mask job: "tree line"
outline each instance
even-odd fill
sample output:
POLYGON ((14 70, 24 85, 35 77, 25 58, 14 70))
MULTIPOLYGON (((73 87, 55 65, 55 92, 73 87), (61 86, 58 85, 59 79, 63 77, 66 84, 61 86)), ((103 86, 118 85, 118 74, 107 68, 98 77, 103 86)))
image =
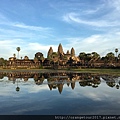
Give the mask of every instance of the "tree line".
MULTIPOLYGON (((97 52, 87 53, 83 52, 79 53, 78 57, 81 62, 82 60, 81 64, 86 64, 93 63, 97 61, 104 61, 104 63, 109 63, 116 62, 117 63, 119 61, 120 57, 120 52, 118 55, 118 48, 116 48, 115 51, 116 55, 112 52, 107 53, 104 57, 101 57, 97 52)), ((1 57, 0 60, 0 66, 4 66, 7 65, 8 60, 5 59, 1 57)), ((19 53, 21 49, 22 48, 18 47, 16 49, 18 53, 18 60, 19 58, 19 53)), ((69 60, 71 63, 72 59, 72 58, 70 58, 69 60)), ((13 54, 14 57, 16 57, 16 54, 13 54)))

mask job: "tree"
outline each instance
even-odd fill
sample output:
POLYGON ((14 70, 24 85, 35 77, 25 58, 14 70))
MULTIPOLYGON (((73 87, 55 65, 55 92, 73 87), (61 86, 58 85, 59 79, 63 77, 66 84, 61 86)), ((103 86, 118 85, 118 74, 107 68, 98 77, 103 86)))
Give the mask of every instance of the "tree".
POLYGON ((118 49, 116 48, 115 50, 116 54, 116 58, 117 56, 118 49))
POLYGON ((117 48, 115 49, 116 55, 116 63, 117 61, 118 56, 117 58, 118 49, 117 48))
POLYGON ((87 63, 91 60, 92 56, 91 53, 87 53, 86 55, 86 59, 87 63))
POLYGON ((34 61, 35 63, 38 62, 38 58, 36 57, 34 57, 34 61))
POLYGON ((13 55, 15 59, 16 55, 16 54, 14 53, 13 55))
POLYGON ((118 59, 120 59, 120 52, 118 55, 118 59))
POLYGON ((108 60, 106 61, 110 63, 113 62, 115 60, 115 56, 114 53, 110 52, 111 53, 106 53, 108 54, 104 57, 108 60))
POLYGON ((67 63, 69 66, 74 66, 74 61, 71 56, 67 63))
POLYGON ((0 58, 0 66, 7 65, 7 60, 3 59, 5 58, 0 58))
POLYGON ((17 47, 16 49, 18 52, 18 58, 19 60, 19 55, 20 47, 17 47))
POLYGON ((83 63, 84 64, 85 64, 86 54, 85 52, 83 52, 79 53, 79 56, 78 56, 81 61, 82 59, 83 63))
POLYGON ((96 52, 92 52, 91 54, 91 58, 89 62, 89 63, 93 63, 97 61, 99 58, 100 60, 100 55, 96 52))
POLYGON ((44 57, 42 53, 41 52, 38 52, 35 54, 35 58, 39 59, 37 60, 43 62, 44 61, 44 57))
POLYGON ((92 57, 94 60, 95 61, 99 59, 100 57, 100 55, 96 52, 92 52, 92 57))

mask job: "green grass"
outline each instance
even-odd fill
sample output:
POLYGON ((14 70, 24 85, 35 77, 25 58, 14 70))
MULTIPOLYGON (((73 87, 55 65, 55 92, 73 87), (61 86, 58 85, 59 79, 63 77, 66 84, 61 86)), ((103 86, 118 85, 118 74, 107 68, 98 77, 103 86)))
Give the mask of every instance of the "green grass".
POLYGON ((87 68, 83 69, 71 69, 71 70, 84 73, 92 73, 105 74, 119 75, 120 75, 120 69, 100 69, 90 68, 87 68))
POLYGON ((120 69, 102 69, 88 68, 83 68, 85 69, 81 68, 83 69, 62 69, 58 70, 50 69, 0 69, 0 71, 33 71, 31 70, 35 71, 39 71, 37 72, 44 71, 42 72, 46 71, 49 72, 50 71, 54 72, 65 71, 77 72, 84 73, 90 73, 101 74, 105 74, 116 75, 120 76, 120 69))

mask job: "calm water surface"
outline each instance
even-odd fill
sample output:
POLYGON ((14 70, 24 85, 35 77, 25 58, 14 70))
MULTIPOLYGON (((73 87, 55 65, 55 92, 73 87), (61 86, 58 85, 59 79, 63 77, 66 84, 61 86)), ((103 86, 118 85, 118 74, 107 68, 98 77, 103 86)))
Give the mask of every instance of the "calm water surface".
POLYGON ((7 73, 3 72, 5 73, 0 73, 0 114, 3 115, 119 115, 120 113, 120 92, 119 88, 120 82, 120 77, 118 76, 106 75, 99 75, 87 73, 75 73, 67 72, 69 73, 61 72, 52 73, 18 72, 9 72, 7 73))

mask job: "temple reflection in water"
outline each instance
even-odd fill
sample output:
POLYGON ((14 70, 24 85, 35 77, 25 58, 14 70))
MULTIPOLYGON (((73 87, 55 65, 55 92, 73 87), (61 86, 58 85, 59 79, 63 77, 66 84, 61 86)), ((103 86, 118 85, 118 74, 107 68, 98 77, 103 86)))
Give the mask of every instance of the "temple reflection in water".
POLYGON ((63 90, 65 84, 72 89, 76 88, 75 87, 76 82, 78 82, 81 88, 82 87, 89 86, 93 88, 97 88, 101 83, 101 81, 105 81, 106 83, 109 87, 113 87, 117 89, 119 89, 120 83, 120 77, 116 76, 104 75, 88 73, 80 73, 64 72, 47 72, 43 73, 35 72, 1 72, 0 75, 0 79, 2 79, 7 76, 8 80, 13 81, 13 84, 17 84, 16 89, 16 91, 20 91, 19 83, 20 85, 22 81, 26 81, 25 82, 29 81, 30 78, 33 79, 36 85, 42 85, 45 79, 47 82, 48 86, 50 90, 57 89, 58 89, 59 93, 61 94, 63 90))

